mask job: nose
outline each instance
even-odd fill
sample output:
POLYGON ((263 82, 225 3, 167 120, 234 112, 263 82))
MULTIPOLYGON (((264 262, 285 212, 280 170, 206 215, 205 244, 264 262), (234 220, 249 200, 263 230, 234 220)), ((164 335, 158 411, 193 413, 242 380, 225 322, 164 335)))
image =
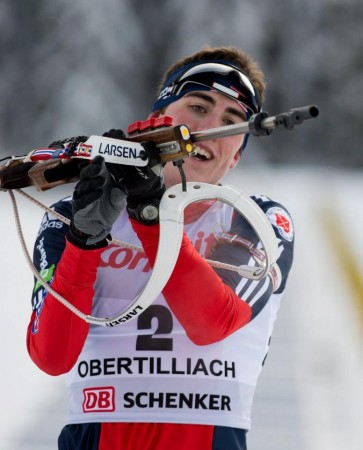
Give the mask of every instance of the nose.
POLYGON ((210 114, 200 119, 198 122, 196 131, 202 131, 202 130, 215 128, 221 126, 220 119, 218 115, 216 114, 210 114))

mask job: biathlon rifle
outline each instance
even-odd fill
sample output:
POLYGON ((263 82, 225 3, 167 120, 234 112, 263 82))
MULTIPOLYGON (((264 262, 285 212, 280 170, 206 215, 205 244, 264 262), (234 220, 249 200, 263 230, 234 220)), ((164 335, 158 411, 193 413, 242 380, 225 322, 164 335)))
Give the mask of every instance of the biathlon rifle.
MULTIPOLYGON (((230 205, 248 221, 256 234, 265 252, 256 266, 244 265, 232 267, 223 263, 223 268, 237 271, 242 276, 256 281, 270 275, 275 291, 280 286, 281 275, 276 262, 279 254, 276 237, 268 218, 249 196, 230 186, 186 182, 181 166, 185 158, 193 154, 193 144, 201 141, 248 133, 258 136, 270 135, 274 128, 290 129, 304 121, 318 116, 320 110, 315 106, 308 106, 270 117, 264 112, 252 116, 249 121, 244 123, 191 133, 185 125, 172 126, 171 119, 165 117, 132 124, 128 130, 129 137, 125 140, 120 140, 97 136, 92 136, 83 142, 77 140, 75 145, 64 145, 60 148, 37 149, 22 157, 12 157, 4 166, 0 166, 0 189, 8 190, 13 202, 19 236, 28 263, 40 284, 65 306, 87 323, 112 327, 134 319, 150 305, 163 289, 173 270, 178 257, 183 235, 184 220, 183 211, 192 202, 208 199, 217 199, 230 205), (171 161, 179 166, 182 177, 182 191, 178 185, 173 186, 166 191, 160 202, 159 213, 160 236, 155 264, 150 278, 142 290, 126 309, 111 317, 104 318, 86 315, 52 289, 36 270, 27 251, 18 216, 13 188, 21 192, 21 188, 33 185, 41 191, 63 184, 77 180, 85 159, 90 160, 99 154, 105 157, 106 164, 123 164, 137 166, 147 165, 148 160, 143 147, 139 142, 153 141, 159 149, 161 159, 163 163, 171 161), (172 239, 164 238, 172 235, 172 239)), ((207 261, 216 265, 217 261, 207 261)))
POLYGON ((85 163, 98 155, 102 155, 107 163, 137 166, 144 166, 148 164, 148 160, 141 142, 148 141, 154 142, 157 146, 162 163, 172 162, 177 165, 194 154, 194 144, 198 142, 241 134, 249 133, 255 136, 269 136, 275 128, 291 129, 308 119, 316 118, 319 114, 318 106, 312 105, 298 108, 270 117, 266 111, 255 114, 246 122, 191 133, 186 125, 172 125, 172 118, 166 116, 135 122, 128 127, 128 135, 125 140, 121 140, 94 135, 76 145, 64 145, 64 148, 41 148, 33 150, 25 156, 13 156, 6 158, 7 162, 0 167, 0 188, 4 190, 19 189, 30 186, 35 186, 41 192, 56 186, 77 181, 81 170, 85 163))

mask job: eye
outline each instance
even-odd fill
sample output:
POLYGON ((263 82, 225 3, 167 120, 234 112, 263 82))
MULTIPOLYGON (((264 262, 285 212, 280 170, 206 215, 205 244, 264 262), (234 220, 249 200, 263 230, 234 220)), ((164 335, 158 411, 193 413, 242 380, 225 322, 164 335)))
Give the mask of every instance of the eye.
POLYGON ((223 122, 225 125, 232 125, 236 123, 236 121, 229 119, 224 119, 223 122))
POLYGON ((245 122, 247 119, 248 118, 238 115, 233 114, 229 114, 222 117, 222 122, 226 125, 233 125, 239 123, 245 122))
POLYGON ((189 106, 194 112, 199 113, 206 113, 207 111, 207 110, 203 105, 199 104, 192 104, 189 106))

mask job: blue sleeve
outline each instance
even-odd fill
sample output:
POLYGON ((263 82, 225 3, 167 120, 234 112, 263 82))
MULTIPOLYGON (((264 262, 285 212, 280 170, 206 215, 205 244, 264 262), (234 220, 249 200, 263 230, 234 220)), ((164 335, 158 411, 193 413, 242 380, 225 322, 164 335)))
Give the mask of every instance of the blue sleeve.
MULTIPOLYGON (((54 215, 50 213, 46 212, 42 220, 34 246, 33 255, 33 261, 36 268, 40 274, 48 283, 52 282, 54 271, 65 247, 65 237, 69 226, 65 224, 54 215)), ((32 307, 34 311, 40 308, 46 293, 41 284, 35 278, 32 296, 32 307)), ((51 208, 70 220, 72 213, 71 196, 52 205, 51 208)))

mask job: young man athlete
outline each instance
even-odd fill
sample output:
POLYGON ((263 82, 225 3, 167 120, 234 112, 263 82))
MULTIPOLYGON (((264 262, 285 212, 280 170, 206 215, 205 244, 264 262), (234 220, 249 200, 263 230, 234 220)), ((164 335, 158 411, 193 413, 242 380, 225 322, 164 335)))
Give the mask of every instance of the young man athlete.
MULTIPOLYGON (((251 406, 256 385, 268 348, 273 327, 293 258, 294 230, 289 214, 283 206, 264 196, 253 196, 254 200, 271 222, 279 247, 278 267, 281 273, 281 281, 277 286, 269 276, 259 281, 250 280, 228 270, 211 268, 205 258, 237 265, 253 263, 254 255, 248 243, 256 250, 262 249, 251 226, 227 204, 215 201, 204 201, 192 204, 186 209, 181 250, 172 275, 158 298, 136 319, 115 327, 90 326, 66 308, 36 282, 33 294, 33 310, 27 334, 28 351, 35 364, 50 375, 65 374, 69 393, 68 420, 59 437, 59 449, 120 450, 246 450, 246 434, 250 427, 251 406)), ((179 169, 169 162, 161 169, 159 161, 140 170, 130 166, 107 168, 102 157, 96 157, 82 172, 72 197, 59 201, 53 209, 71 219, 69 228, 49 213, 45 215, 34 249, 34 261, 55 290, 83 312, 101 317, 110 317, 126 308, 147 282, 156 257, 159 235, 158 215, 145 216, 145 206, 152 206, 155 212, 165 189, 181 182, 179 169), (110 236, 121 241, 142 246, 145 254, 107 243, 110 236)), ((261 70, 250 56, 235 48, 220 47, 203 49, 179 61, 166 72, 151 117, 171 116, 174 125, 184 123, 192 132, 242 122, 261 110, 265 87, 261 70)), ((202 142, 196 145, 194 156, 187 158, 183 166, 187 180, 219 185, 227 172, 237 166, 249 136, 238 135, 202 142)), ((121 130, 110 130, 105 136, 123 138, 121 130)), ((153 146, 145 143, 145 151, 155 159, 153 146)))

